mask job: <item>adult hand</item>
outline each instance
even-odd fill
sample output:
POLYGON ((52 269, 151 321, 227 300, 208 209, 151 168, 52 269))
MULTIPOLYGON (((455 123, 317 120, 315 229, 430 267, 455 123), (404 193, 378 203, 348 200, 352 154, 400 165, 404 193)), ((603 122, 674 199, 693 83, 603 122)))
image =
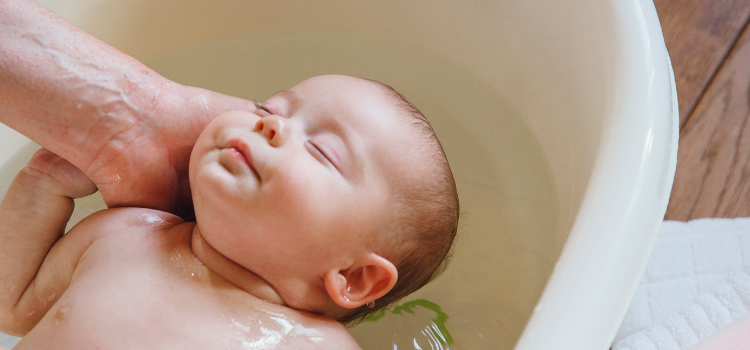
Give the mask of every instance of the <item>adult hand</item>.
POLYGON ((82 168, 97 186, 109 207, 134 206, 151 208, 171 212, 189 220, 193 218, 191 193, 188 175, 188 168, 191 151, 200 133, 211 120, 226 111, 237 110, 255 111, 255 106, 252 102, 202 89, 184 86, 164 81, 165 88, 147 92, 161 100, 151 109, 143 108, 141 114, 124 113, 111 116, 115 119, 112 126, 105 125, 98 129, 96 137, 103 141, 100 147, 88 149, 81 153, 82 168))
POLYGON ((185 86, 169 81, 134 59, 82 31, 34 1, 28 0, 0 0, 0 96, 0 121, 23 134, 82 170, 98 186, 108 206, 139 206, 172 212, 188 219, 192 217, 192 206, 188 176, 189 157, 194 143, 202 130, 212 119, 224 112, 232 110, 256 110, 253 102, 197 88, 185 86))

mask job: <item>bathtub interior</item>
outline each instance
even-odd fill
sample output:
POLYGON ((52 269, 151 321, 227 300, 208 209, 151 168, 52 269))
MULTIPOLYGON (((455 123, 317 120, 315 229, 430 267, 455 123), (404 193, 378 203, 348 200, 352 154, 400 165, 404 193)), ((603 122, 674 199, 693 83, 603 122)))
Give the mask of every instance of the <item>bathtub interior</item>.
MULTIPOLYGON (((40 2, 91 34, 137 58, 173 81, 261 101, 276 90, 287 88, 308 77, 320 74, 340 73, 376 79, 388 83, 419 107, 432 123, 446 151, 458 185, 462 215, 452 263, 444 275, 404 301, 423 299, 437 304, 450 318, 445 327, 454 342, 439 341, 426 327, 433 325, 434 310, 417 306, 414 314, 388 315, 376 322, 365 323, 351 330, 365 349, 410 347, 472 349, 513 349, 545 286, 574 221, 591 176, 612 99, 612 29, 606 26, 610 10, 606 2, 588 0, 540 3, 525 1, 316 1, 259 1, 141 0, 118 1, 96 0, 48 0, 40 2)), ((0 190, 4 190, 37 146, 12 131, 2 129, 0 164, 0 190)), ((73 222, 102 207, 98 194, 78 202, 73 222)))

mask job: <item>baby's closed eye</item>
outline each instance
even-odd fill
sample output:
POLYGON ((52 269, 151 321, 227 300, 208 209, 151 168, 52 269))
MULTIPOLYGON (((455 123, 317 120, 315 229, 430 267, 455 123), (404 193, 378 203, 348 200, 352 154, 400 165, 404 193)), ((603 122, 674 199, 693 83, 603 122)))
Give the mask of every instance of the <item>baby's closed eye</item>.
POLYGON ((307 141, 306 144, 308 149, 314 157, 320 161, 325 164, 329 164, 338 170, 338 168, 334 162, 329 154, 317 143, 313 141, 307 141))
POLYGON ((260 111, 255 111, 258 112, 259 112, 264 115, 262 116, 270 115, 272 114, 270 110, 264 105, 258 102, 255 102, 255 107, 260 111))

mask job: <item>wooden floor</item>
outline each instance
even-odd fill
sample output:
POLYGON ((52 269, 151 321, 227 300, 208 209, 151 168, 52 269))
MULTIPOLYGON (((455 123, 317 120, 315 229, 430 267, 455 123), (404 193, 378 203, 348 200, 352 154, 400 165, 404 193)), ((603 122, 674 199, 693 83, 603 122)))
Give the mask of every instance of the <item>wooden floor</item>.
POLYGON ((747 23, 750 18, 750 0, 654 0, 674 68, 680 109, 680 137, 676 175, 668 209, 665 219, 683 221, 700 218, 717 218, 750 217, 750 124, 748 120, 750 113, 750 30, 747 23))

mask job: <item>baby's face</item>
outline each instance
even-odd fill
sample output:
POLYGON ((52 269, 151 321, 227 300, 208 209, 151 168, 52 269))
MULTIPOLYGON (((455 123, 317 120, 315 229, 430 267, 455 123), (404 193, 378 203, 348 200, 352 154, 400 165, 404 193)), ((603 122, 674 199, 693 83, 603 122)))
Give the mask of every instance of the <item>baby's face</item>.
POLYGON ((268 281, 287 299, 304 299, 311 277, 321 275, 331 268, 352 263, 358 254, 376 250, 375 235, 382 234, 387 223, 393 183, 413 181, 421 160, 404 156, 420 144, 415 129, 383 89, 372 82, 345 76, 319 76, 307 80, 288 90, 276 93, 255 112, 231 112, 214 119, 202 133, 193 151, 190 164, 190 179, 198 224, 205 240, 219 252, 268 281))

